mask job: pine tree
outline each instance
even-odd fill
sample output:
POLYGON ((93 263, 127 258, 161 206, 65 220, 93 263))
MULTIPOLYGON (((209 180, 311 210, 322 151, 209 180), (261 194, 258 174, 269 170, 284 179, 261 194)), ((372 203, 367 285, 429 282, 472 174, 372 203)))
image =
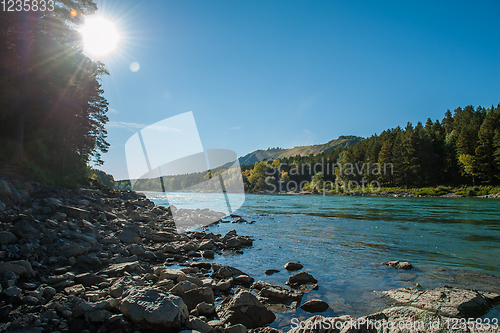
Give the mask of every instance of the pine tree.
POLYGON ((475 166, 478 177, 485 183, 493 183, 498 170, 494 162, 494 153, 495 149, 494 144, 495 128, 498 128, 498 119, 496 119, 495 109, 489 109, 485 119, 480 128, 478 135, 478 146, 475 151, 475 166))

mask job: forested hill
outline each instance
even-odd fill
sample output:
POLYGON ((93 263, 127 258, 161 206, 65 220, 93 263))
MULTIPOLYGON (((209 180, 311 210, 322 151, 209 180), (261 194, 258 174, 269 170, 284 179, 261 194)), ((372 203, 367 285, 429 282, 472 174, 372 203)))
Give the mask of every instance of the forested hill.
POLYGON ((316 145, 295 147, 290 149, 276 148, 270 148, 266 150, 257 150, 244 156, 239 158, 240 165, 250 165, 263 160, 268 159, 268 160, 296 156, 308 156, 312 154, 315 155, 340 147, 346 148, 359 142, 364 138, 355 136, 339 136, 339 138, 330 141, 324 144, 316 145))
POLYGON ((253 165, 242 165, 246 191, 251 192, 267 191, 271 188, 278 188, 279 184, 289 191, 306 182, 311 182, 312 177, 319 173, 316 178, 325 182, 330 182, 335 189, 338 183, 343 191, 350 184, 376 184, 380 187, 392 187, 415 188, 444 185, 451 186, 473 185, 494 186, 500 184, 500 105, 488 108, 467 106, 446 112, 442 121, 429 119, 424 123, 418 122, 415 126, 409 123, 403 128, 399 127, 385 130, 379 135, 374 135, 346 148, 341 147, 318 154, 306 156, 276 157, 273 161, 258 162, 253 165), (311 168, 318 164, 320 168, 311 168))

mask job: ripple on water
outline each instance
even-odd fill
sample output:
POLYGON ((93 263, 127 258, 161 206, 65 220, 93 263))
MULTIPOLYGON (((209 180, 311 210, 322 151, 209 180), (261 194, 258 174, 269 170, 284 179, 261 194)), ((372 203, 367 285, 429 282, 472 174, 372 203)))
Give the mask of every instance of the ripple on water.
MULTIPOLYGON (((234 228, 240 235, 251 235, 255 239, 254 246, 245 250, 242 255, 219 255, 212 261, 237 267, 257 279, 284 286, 290 274, 282 266, 288 261, 299 261, 318 281, 319 289, 305 295, 304 301, 318 297, 328 302, 331 308, 324 315, 366 315, 383 309, 386 305, 374 292, 402 287, 413 287, 417 282, 424 288, 435 288, 446 284, 464 288, 500 292, 500 246, 500 213, 497 209, 499 201, 461 198, 404 198, 312 196, 247 195, 244 206, 236 213, 257 222, 253 224, 220 224, 208 227, 210 232, 223 234, 234 228), (399 271, 380 264, 392 260, 409 260, 416 268, 409 271, 399 271), (266 277, 264 270, 269 268, 280 269, 278 273, 266 277)), ((288 328, 292 317, 307 318, 312 315, 299 309, 297 311, 278 313, 273 328, 288 328)), ((207 199, 199 194, 185 194, 178 202, 190 203, 207 199)), ((148 196, 158 204, 168 204, 166 197, 148 196)), ((487 316, 500 316, 500 308, 496 307, 487 316)))

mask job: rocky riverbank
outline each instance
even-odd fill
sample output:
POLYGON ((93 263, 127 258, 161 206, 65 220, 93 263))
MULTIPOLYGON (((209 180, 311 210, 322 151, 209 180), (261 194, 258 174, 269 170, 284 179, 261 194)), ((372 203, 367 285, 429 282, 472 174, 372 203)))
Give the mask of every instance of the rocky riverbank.
MULTIPOLYGON (((222 236, 202 231, 177 232, 170 208, 155 205, 139 193, 86 186, 77 190, 63 190, 35 182, 4 177, 0 182, 0 330, 10 332, 171 332, 186 331, 206 333, 278 332, 269 326, 275 319, 274 311, 293 311, 299 307, 311 313, 321 313, 330 306, 322 300, 312 300, 302 304, 302 295, 322 285, 298 263, 288 263, 285 268, 294 273, 287 281, 287 287, 256 280, 237 268, 209 262, 214 257, 229 252, 240 253, 253 244, 252 238, 239 235, 233 230, 222 236)), ((395 324, 420 319, 429 325, 439 318, 443 322, 459 318, 479 317, 500 301, 500 295, 450 287, 425 291, 408 287, 379 294, 389 302, 387 310, 362 318, 345 316, 333 318, 312 317, 305 322, 290 325, 292 332, 318 332, 317 321, 351 323, 339 329, 333 328, 321 332, 382 332, 373 323, 391 322, 395 324)), ((412 269, 408 263, 392 262, 387 264, 395 269, 412 269)), ((243 218, 232 216, 233 221, 245 223, 243 218)), ((195 216, 201 212, 192 211, 189 216, 195 216)), ((451 326, 442 331, 456 331, 451 326)))

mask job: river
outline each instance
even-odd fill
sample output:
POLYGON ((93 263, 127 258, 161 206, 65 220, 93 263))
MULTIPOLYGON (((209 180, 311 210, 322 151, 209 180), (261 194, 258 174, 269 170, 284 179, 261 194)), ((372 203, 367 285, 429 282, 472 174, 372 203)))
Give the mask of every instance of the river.
MULTIPOLYGON (((303 302, 317 297, 328 302, 331 308, 322 315, 336 316, 345 314, 359 316, 375 312, 386 307, 374 292, 402 287, 413 287, 417 282, 425 289, 450 284, 454 286, 499 292, 500 260, 500 201, 493 199, 471 198, 409 198, 295 195, 258 195, 246 194, 243 206, 235 213, 254 223, 221 223, 207 227, 210 232, 223 234, 232 229, 236 229, 238 234, 251 236, 255 239, 254 246, 244 250, 243 254, 228 253, 216 256, 212 261, 237 267, 258 280, 284 285, 290 275, 282 266, 289 261, 298 261, 318 280, 319 290, 304 295, 303 302), (410 271, 400 271, 380 264, 391 260, 410 261, 415 268, 410 271), (279 273, 269 276, 264 275, 264 270, 269 268, 280 269, 279 273)), ((145 193, 158 205, 172 204, 194 209, 212 200, 211 194, 191 193, 179 193, 166 196, 162 193, 145 193)), ((289 328, 291 318, 306 318, 312 315, 300 310, 290 312, 279 313, 273 327, 285 329, 289 328)), ((500 316, 500 307, 496 306, 486 317, 495 318, 500 316)))

